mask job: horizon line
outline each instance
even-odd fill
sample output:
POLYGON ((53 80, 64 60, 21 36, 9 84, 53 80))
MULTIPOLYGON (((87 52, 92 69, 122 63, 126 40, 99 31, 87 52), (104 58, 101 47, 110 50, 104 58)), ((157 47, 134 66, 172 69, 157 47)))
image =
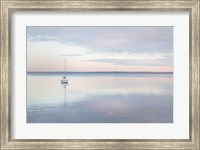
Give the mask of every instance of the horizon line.
POLYGON ((27 71, 27 73, 173 73, 173 71, 162 72, 156 71, 67 71, 69 72, 61 71, 27 71))

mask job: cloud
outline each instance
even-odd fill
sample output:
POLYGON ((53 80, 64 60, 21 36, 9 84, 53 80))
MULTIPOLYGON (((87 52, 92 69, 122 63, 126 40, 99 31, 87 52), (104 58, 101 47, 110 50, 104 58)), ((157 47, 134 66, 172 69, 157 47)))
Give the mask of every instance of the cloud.
POLYGON ((172 61, 159 59, 157 60, 147 60, 143 59, 139 60, 129 59, 98 59, 94 60, 94 59, 92 60, 88 60, 86 61, 99 62, 106 63, 110 63, 118 65, 128 65, 132 66, 135 65, 139 66, 137 65, 153 66, 173 66, 172 61))
POLYGON ((27 37, 32 41, 54 41, 69 45, 70 42, 73 45, 78 45, 82 47, 87 47, 93 52, 99 53, 102 52, 118 52, 123 51, 129 53, 161 52, 161 51, 166 52, 172 52, 173 48, 173 27, 27 27, 27 37))
POLYGON ((28 35, 28 40, 31 41, 56 41, 57 39, 57 38, 52 36, 48 36, 36 35, 37 36, 28 35))
POLYGON ((105 63, 103 64, 108 63, 118 65, 125 65, 132 66, 136 65, 139 66, 143 65, 148 66, 173 66, 173 54, 171 53, 132 53, 131 55, 126 53, 114 53, 111 55, 108 53, 102 53, 100 54, 89 54, 85 57, 83 58, 88 58, 84 60, 90 62, 92 62, 105 63))
POLYGON ((83 55, 88 52, 91 51, 86 47, 76 45, 66 44, 65 44, 55 41, 39 41, 31 42, 33 41, 28 41, 27 46, 28 55, 31 56, 39 55, 40 53, 40 56, 50 57, 63 56, 79 56, 83 55))
POLYGON ((71 57, 76 56, 84 56, 80 54, 63 54, 59 56, 66 56, 67 58, 67 56, 71 57))
POLYGON ((134 72, 134 66, 146 69, 151 70, 151 68, 160 67, 159 70, 165 67, 172 68, 173 64, 173 27, 27 27, 27 58, 28 68, 30 66, 36 70, 40 68, 48 70, 62 70, 63 57, 68 57, 70 64, 71 70, 79 71, 76 68, 80 70, 88 70, 86 69, 95 70, 130 70, 130 66, 134 72), (152 66, 149 69, 148 66, 152 66))

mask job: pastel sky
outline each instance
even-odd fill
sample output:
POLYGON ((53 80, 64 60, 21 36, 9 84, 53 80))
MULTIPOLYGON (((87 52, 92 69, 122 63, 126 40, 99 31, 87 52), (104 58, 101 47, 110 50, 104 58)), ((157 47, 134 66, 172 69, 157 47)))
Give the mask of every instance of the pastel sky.
POLYGON ((27 71, 64 71, 64 60, 66 57, 66 70, 76 72, 105 71, 135 71, 168 72, 173 71, 173 27, 110 27, 105 27, 27 27, 27 71))

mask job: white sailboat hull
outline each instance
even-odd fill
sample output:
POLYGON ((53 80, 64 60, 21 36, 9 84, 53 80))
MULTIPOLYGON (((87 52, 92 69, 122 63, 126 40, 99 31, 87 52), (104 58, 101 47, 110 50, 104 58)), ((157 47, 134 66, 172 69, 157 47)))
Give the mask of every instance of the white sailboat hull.
POLYGON ((67 79, 63 79, 62 78, 61 83, 68 83, 68 80, 67 79))

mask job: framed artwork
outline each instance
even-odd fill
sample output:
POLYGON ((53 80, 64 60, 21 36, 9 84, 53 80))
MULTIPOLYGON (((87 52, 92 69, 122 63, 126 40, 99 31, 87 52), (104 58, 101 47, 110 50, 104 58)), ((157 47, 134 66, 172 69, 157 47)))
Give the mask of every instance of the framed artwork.
POLYGON ((36 26, 32 27, 27 27, 27 123, 173 123, 173 32, 173 27, 152 27, 102 26, 47 27, 43 26, 41 27, 36 26))
POLYGON ((19 0, 11 1, 1 1, 1 149, 185 149, 199 149, 199 70, 199 1, 63 1, 23 1, 19 0))

